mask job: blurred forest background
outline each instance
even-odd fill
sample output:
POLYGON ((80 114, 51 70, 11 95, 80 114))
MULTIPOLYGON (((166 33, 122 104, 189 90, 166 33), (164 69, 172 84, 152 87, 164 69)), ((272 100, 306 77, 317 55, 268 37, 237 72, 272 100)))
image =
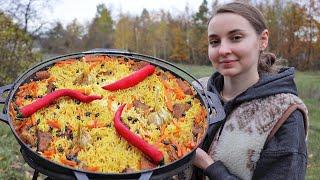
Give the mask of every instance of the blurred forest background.
MULTIPOLYGON (((111 11, 103 4, 97 5, 95 17, 88 24, 80 24, 76 18, 71 23, 64 25, 60 22, 50 23, 43 19, 41 12, 50 8, 55 1, 50 0, 0 0, 0 86, 5 84, 12 83, 17 76, 33 64, 50 56, 89 50, 96 48, 114 48, 127 50, 153 56, 174 62, 189 64, 206 65, 210 63, 207 57, 207 22, 211 13, 220 2, 216 0, 211 4, 204 0, 196 12, 192 13, 187 5, 183 13, 173 15, 163 10, 149 13, 147 9, 143 9, 140 15, 135 15, 119 13, 116 20, 112 18, 111 11)), ((288 65, 293 66, 302 71, 320 69, 320 30, 320 3, 316 0, 274 0, 268 1, 248 0, 264 13, 271 34, 269 50, 274 53, 288 65)))

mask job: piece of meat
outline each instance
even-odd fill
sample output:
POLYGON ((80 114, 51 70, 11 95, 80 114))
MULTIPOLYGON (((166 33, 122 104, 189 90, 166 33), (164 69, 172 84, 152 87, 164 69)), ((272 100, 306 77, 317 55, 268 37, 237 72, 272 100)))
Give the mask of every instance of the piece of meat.
POLYGON ((195 124, 192 129, 192 132, 194 136, 196 136, 203 131, 203 128, 198 126, 199 125, 195 124))
POLYGON ((176 82, 177 82, 179 86, 185 94, 189 95, 193 95, 193 92, 190 86, 184 81, 180 79, 177 79, 176 82))
POLYGON ((133 71, 136 71, 140 69, 149 64, 150 64, 150 63, 143 61, 139 61, 141 62, 135 62, 131 67, 133 71))
POLYGON ((47 84, 47 93, 46 91, 47 94, 53 92, 54 91, 56 87, 55 86, 52 82, 49 82, 48 86, 47 84))
POLYGON ((186 111, 188 111, 191 107, 191 105, 189 104, 174 104, 173 107, 173 116, 178 119, 184 116, 186 111))
POLYGON ((135 108, 143 110, 145 114, 148 114, 149 112, 149 108, 151 108, 147 105, 138 100, 134 100, 133 103, 133 105, 135 108))
POLYGON ((78 146, 74 146, 73 148, 66 153, 66 158, 69 160, 77 159, 75 158, 78 156, 78 152, 82 149, 78 146))
POLYGON ((67 140, 73 140, 73 134, 72 129, 71 129, 67 126, 65 130, 65 135, 67 138, 67 140))
POLYGON ((113 74, 112 70, 107 70, 105 71, 100 72, 95 76, 98 78, 102 76, 109 76, 113 75, 113 74))
POLYGON ((177 160, 178 158, 177 152, 176 148, 171 145, 168 145, 168 149, 167 152, 169 156, 169 158, 171 162, 177 160))
POLYGON ((37 133, 38 139, 38 151, 41 151, 42 152, 48 148, 50 143, 52 140, 52 135, 50 133, 46 132, 37 131, 39 132, 37 133))
POLYGON ((89 81, 89 78, 88 73, 84 72, 80 74, 73 82, 74 85, 87 85, 89 81))
POLYGON ((157 75, 161 80, 166 81, 168 80, 168 78, 166 74, 162 71, 158 71, 157 74, 157 75))
POLYGON ((158 166, 154 164, 151 162, 151 161, 146 158, 147 157, 142 156, 140 162, 141 170, 153 169, 154 168, 158 166))
POLYGON ((36 145, 36 139, 34 135, 33 135, 26 129, 29 129, 25 127, 23 128, 22 129, 20 135, 20 137, 23 141, 24 142, 27 144, 31 144, 29 145, 34 146, 36 145))
POLYGON ((37 80, 41 80, 48 79, 50 77, 50 73, 47 71, 38 71, 40 72, 36 72, 35 77, 34 79, 37 80))

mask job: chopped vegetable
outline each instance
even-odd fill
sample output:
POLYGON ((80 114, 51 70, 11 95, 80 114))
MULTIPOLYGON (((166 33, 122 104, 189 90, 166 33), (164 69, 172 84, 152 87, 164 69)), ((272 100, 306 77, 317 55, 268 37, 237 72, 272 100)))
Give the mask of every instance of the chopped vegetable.
POLYGON ((123 78, 113 83, 103 86, 102 88, 106 90, 113 91, 130 88, 136 85, 145 79, 149 76, 155 71, 155 67, 152 65, 146 65, 146 66, 130 75, 123 78))
POLYGON ((97 99, 101 99, 103 97, 95 95, 87 96, 75 90, 65 89, 60 89, 48 94, 45 96, 28 105, 24 106, 18 113, 18 116, 21 117, 27 117, 31 115, 40 109, 44 107, 46 107, 53 103, 57 98, 64 96, 69 96, 76 99, 86 103, 88 103, 92 101, 97 99))
POLYGON ((164 159, 164 157, 161 151, 160 151, 150 144, 149 144, 141 138, 135 134, 130 131, 121 121, 121 115, 123 110, 125 106, 125 104, 119 107, 115 115, 114 120, 114 126, 119 135, 120 135, 125 139, 131 144, 136 147, 149 157, 156 165, 163 163, 164 159))

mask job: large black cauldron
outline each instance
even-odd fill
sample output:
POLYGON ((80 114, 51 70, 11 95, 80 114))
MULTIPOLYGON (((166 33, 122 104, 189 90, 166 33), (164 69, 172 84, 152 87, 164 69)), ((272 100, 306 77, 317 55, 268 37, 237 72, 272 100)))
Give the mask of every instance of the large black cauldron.
MULTIPOLYGON (((192 80, 197 93, 197 95, 201 102, 206 108, 208 112, 207 121, 209 126, 223 119, 224 115, 223 109, 218 98, 215 94, 206 91, 197 79, 182 69, 169 62, 153 57, 130 52, 115 50, 96 49, 90 51, 65 55, 53 58, 43 61, 29 69, 17 78, 13 84, 7 85, 0 87, 0 104, 4 104, 4 106, 0 113, 0 120, 9 125, 15 137, 21 146, 21 153, 25 160, 31 167, 35 169, 36 174, 40 172, 54 179, 167 179, 189 168, 193 168, 191 164, 193 156, 195 153, 195 149, 180 159, 175 161, 170 164, 165 165, 158 168, 132 173, 95 173, 76 169, 58 164, 39 155, 28 147, 19 137, 14 128, 9 115, 9 105, 11 102, 20 85, 31 80, 36 72, 47 68, 54 64, 55 62, 67 59, 73 58, 75 59, 80 58, 86 55, 103 55, 128 58, 133 60, 146 61, 165 70, 169 71, 176 76, 185 80, 191 84, 192 80), (2 97, 5 92, 8 92, 5 98, 2 97)), ((203 140, 206 134, 205 134, 202 140, 203 140)))

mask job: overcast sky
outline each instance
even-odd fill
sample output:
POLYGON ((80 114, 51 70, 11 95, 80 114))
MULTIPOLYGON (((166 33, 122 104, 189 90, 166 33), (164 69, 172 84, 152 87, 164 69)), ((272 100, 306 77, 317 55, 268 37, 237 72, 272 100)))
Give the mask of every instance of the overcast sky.
MULTIPOLYGON (((201 4, 203 0, 58 0, 52 4, 52 9, 46 12, 48 20, 61 21, 64 25, 70 23, 73 19, 77 18, 78 21, 83 24, 91 20, 95 16, 96 12, 96 6, 101 3, 104 3, 108 9, 110 9, 114 18, 117 18, 120 12, 125 13, 129 13, 133 15, 140 15, 144 7, 149 11, 156 11, 162 9, 174 14, 174 13, 178 14, 183 12, 187 4, 191 12, 196 12, 201 4)), ((207 0, 209 6, 211 6, 212 0, 207 0)))

